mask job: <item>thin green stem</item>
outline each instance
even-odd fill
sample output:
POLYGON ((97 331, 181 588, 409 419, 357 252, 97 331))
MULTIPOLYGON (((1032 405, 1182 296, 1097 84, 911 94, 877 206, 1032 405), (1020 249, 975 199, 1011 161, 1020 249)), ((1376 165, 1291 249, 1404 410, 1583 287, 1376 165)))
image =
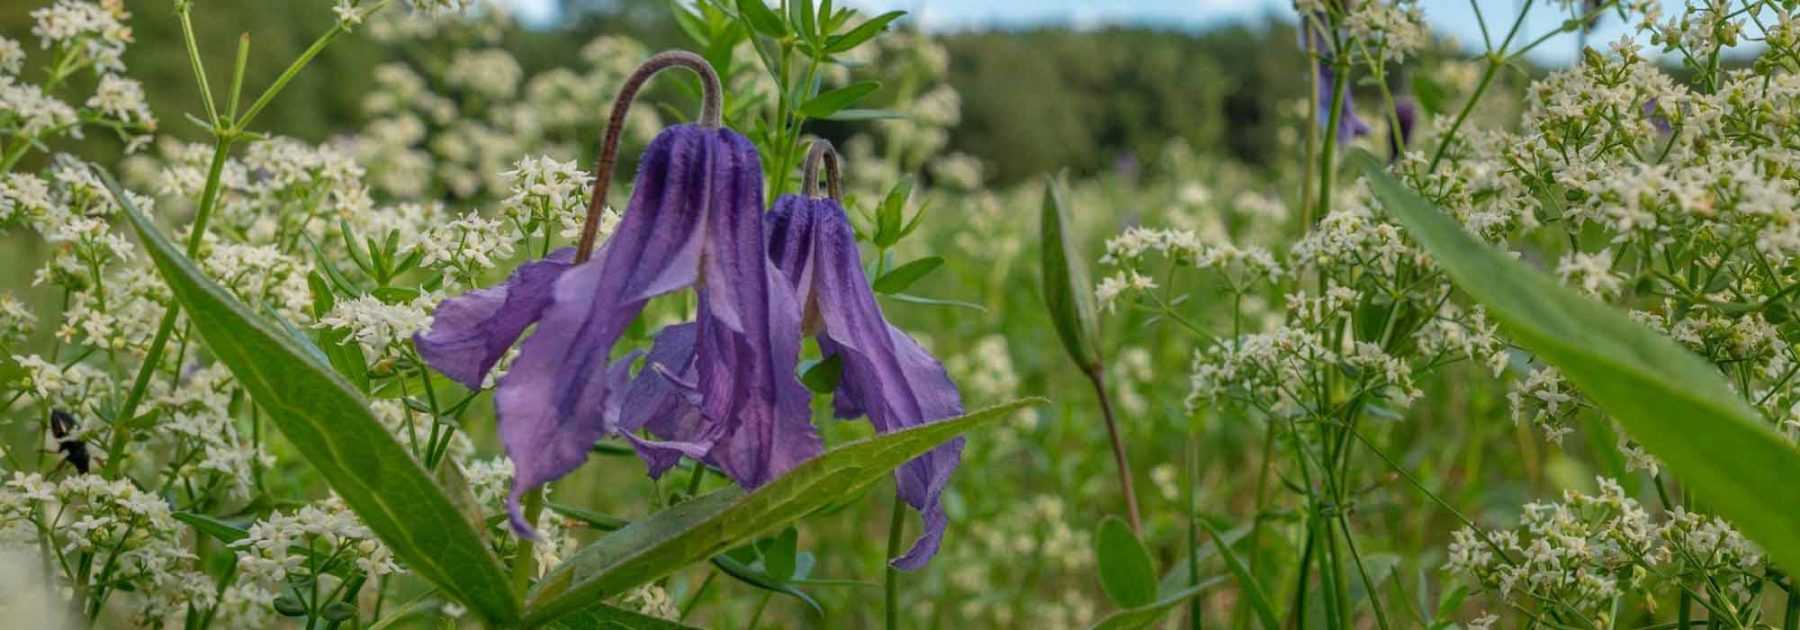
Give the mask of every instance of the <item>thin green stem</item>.
POLYGON ((883 560, 885 568, 884 601, 884 627, 888 630, 897 630, 899 626, 899 570, 892 565, 892 559, 899 556, 905 523, 904 519, 906 506, 896 487, 889 527, 886 554, 883 560))
POLYGON ((183 1, 178 4, 176 12, 182 33, 184 45, 195 79, 198 84, 208 122, 218 127, 221 123, 211 92, 211 87, 198 48, 191 19, 192 1, 183 1))
POLYGON ((1323 137, 1323 149, 1318 157, 1320 169, 1319 177, 1318 206, 1315 217, 1322 218, 1329 213, 1331 206, 1333 181, 1336 162, 1335 158, 1336 144, 1339 136, 1338 128, 1342 120, 1342 112, 1348 86, 1347 67, 1334 67, 1333 86, 1327 124, 1323 137))
POLYGON ((1113 456, 1118 472, 1120 487, 1126 503, 1128 520, 1135 534, 1142 539, 1143 531, 1138 500, 1135 492, 1131 469, 1110 398, 1105 386, 1103 373, 1099 368, 1087 370, 1087 375, 1094 389, 1099 402, 1111 446, 1113 456))
MULTIPOLYGON (((534 542, 530 539, 519 535, 512 566, 512 578, 514 589, 521 597, 525 595, 537 570, 536 559, 533 550, 534 542)), ((543 487, 539 486, 527 492, 523 498, 523 509, 525 518, 528 524, 535 527, 543 507, 543 487)))
POLYGON ((1435 171, 1458 132, 1496 75, 1502 63, 1497 56, 1490 56, 1489 61, 1475 89, 1459 112, 1452 124, 1440 140, 1427 169, 1427 173, 1435 171))

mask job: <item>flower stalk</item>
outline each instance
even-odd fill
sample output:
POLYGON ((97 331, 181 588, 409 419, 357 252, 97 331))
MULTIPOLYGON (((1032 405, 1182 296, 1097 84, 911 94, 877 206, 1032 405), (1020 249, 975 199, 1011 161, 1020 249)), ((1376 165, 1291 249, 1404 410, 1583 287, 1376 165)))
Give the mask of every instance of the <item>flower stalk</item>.
POLYGON ((703 57, 688 51, 673 50, 657 53, 627 76, 614 101, 600 147, 594 173, 594 190, 587 208, 584 226, 576 250, 574 264, 581 264, 591 257, 612 174, 616 164, 618 148, 630 107, 647 81, 661 71, 674 67, 688 68, 699 76, 702 83, 702 101, 698 124, 706 129, 722 127, 722 87, 718 74, 703 57))

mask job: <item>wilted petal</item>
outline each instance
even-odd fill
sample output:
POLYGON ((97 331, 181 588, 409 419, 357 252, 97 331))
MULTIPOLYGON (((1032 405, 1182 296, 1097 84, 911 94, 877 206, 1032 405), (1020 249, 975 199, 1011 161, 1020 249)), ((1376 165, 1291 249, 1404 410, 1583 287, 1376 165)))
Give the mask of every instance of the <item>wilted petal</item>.
MULTIPOLYGON (((821 351, 828 356, 840 356, 844 366, 838 389, 838 411, 864 410, 880 434, 962 414, 961 397, 942 366, 909 336, 887 323, 864 275, 853 231, 841 207, 833 200, 783 196, 768 217, 770 254, 795 287, 811 325, 816 320, 821 351)), ((895 473, 900 496, 924 515, 925 531, 906 554, 892 562, 896 567, 909 570, 923 566, 937 550, 947 521, 939 498, 961 456, 963 438, 957 438, 901 466, 895 473)))
POLYGON ((574 250, 565 248, 554 251, 546 258, 520 265, 503 284, 472 291, 445 301, 435 310, 432 326, 428 331, 414 335, 414 339, 418 352, 428 365, 471 390, 480 389, 486 375, 514 343, 527 327, 536 322, 551 300, 554 283, 571 265, 574 250))

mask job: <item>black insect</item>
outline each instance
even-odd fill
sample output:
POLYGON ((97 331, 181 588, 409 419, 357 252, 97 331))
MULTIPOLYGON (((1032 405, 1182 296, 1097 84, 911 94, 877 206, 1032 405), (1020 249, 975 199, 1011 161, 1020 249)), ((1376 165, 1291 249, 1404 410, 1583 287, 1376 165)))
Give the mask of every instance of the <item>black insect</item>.
POLYGON ((52 410, 50 427, 53 436, 58 442, 57 450, 64 455, 64 459, 80 473, 85 474, 89 472, 91 460, 86 444, 82 439, 69 437, 78 428, 77 423, 73 416, 63 410, 52 410))

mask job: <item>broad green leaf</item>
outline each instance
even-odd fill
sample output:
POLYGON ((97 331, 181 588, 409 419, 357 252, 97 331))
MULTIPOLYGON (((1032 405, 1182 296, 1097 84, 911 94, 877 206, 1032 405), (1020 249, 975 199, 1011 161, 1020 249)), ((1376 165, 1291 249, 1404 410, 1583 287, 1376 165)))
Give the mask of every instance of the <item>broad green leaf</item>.
POLYGON ((805 102, 798 110, 800 114, 809 118, 825 118, 856 103, 879 88, 879 83, 872 81, 862 81, 822 93, 805 102))
POLYGON ((1114 612, 1103 618, 1092 627, 1093 630, 1135 630, 1151 627, 1174 609, 1196 595, 1215 586, 1223 581, 1222 577, 1216 576, 1202 581, 1195 585, 1163 595, 1160 599, 1143 606, 1114 612))
POLYGON ((936 256, 931 256, 909 262, 890 271, 874 281, 871 288, 878 293, 891 294, 902 292, 939 267, 944 263, 944 259, 936 256))
POLYGON ((1099 331, 1098 316, 1088 269, 1077 238, 1070 233, 1068 209, 1064 200, 1061 183, 1052 178, 1046 180, 1044 201, 1042 205, 1040 231, 1042 290, 1051 319, 1065 348, 1078 366, 1087 371, 1099 370, 1101 359, 1098 344, 1099 331))
POLYGON ((1554 366, 1672 472, 1693 494, 1766 550, 1778 564, 1790 571, 1800 571, 1800 517, 1792 507, 1800 504, 1800 454, 1730 388, 1715 366, 1615 309, 1585 297, 1472 237, 1452 218, 1384 172, 1372 156, 1359 155, 1352 159, 1359 162, 1377 197, 1465 293, 1484 305, 1521 345, 1554 366))
POLYGON ((846 33, 830 37, 825 47, 827 53, 839 53, 848 51, 871 39, 886 29, 888 24, 905 15, 905 11, 891 11, 866 21, 846 33))
POLYGON ((871 486, 903 463, 968 430, 1003 419, 1028 406, 1041 403, 1043 399, 1024 399, 944 420, 851 443, 799 464, 782 476, 748 494, 734 486, 704 495, 641 519, 577 552, 539 581, 527 597, 526 625, 543 623, 587 607, 600 598, 618 594, 782 528, 844 496, 871 486))
MULTIPOLYGON (((1229 544, 1218 544, 1219 555, 1223 558, 1229 570, 1239 583, 1240 597, 1249 600, 1253 611, 1265 630, 1275 630, 1282 627, 1273 605, 1245 564, 1229 544)), ((1229 539, 1205 518, 1195 519, 1215 542, 1229 539)))
POLYGON ((737 0, 737 6, 739 11, 757 32, 770 37, 779 38, 787 34, 786 26, 782 18, 771 10, 763 0, 737 0))
POLYGON ((1096 551, 1100 580, 1103 591, 1113 603, 1123 608, 1136 608, 1148 605, 1155 601, 1157 590, 1157 579, 1153 562, 1148 550, 1126 524, 1115 516, 1109 516, 1102 521, 1097 534, 1096 551))
POLYGON ((193 526, 197 531, 226 544, 234 543, 248 536, 246 530, 230 523, 207 515, 184 511, 172 513, 173 518, 193 526))
POLYGON ((419 575, 491 621, 506 622, 517 618, 519 607, 505 573, 480 536, 428 474, 376 420, 362 396, 330 368, 318 362, 283 331, 254 314, 200 272, 122 193, 109 174, 98 172, 132 224, 154 263, 215 357, 227 367, 271 421, 409 570, 419 575))

